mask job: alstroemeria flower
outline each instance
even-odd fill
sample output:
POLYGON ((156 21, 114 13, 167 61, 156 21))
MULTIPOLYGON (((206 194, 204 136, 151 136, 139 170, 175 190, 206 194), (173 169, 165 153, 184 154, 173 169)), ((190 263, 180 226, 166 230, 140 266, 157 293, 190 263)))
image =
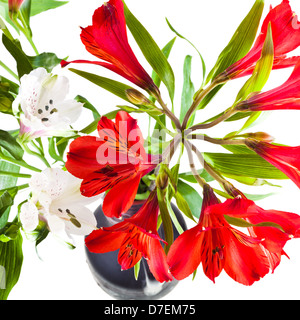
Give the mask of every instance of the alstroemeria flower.
POLYGON ((285 83, 278 87, 274 89, 270 90, 266 92, 260 93, 252 97, 247 100, 240 103, 236 106, 236 110, 241 111, 261 111, 280 110, 284 110, 288 109, 293 110, 300 110, 300 60, 295 67, 294 70, 289 78, 285 83))
POLYGON ((157 229, 157 222, 159 211, 159 207, 156 192, 154 190, 144 204, 134 216, 123 221, 111 227, 103 228, 93 231, 85 240, 87 248, 92 252, 97 253, 103 253, 118 250, 119 248, 118 261, 123 271, 133 267, 143 257, 146 259, 152 274, 159 282, 171 281, 173 278, 168 271, 168 266, 165 253, 160 242, 163 241, 159 236, 157 229))
POLYGON ((154 169, 157 165, 159 159, 146 153, 143 144, 144 141, 136 120, 131 117, 128 113, 124 111, 117 112, 115 123, 112 120, 102 117, 98 124, 98 132, 100 138, 89 136, 85 136, 77 138, 71 143, 67 158, 66 166, 67 170, 78 178, 83 179, 81 187, 82 194, 87 197, 91 197, 104 192, 110 190, 105 197, 103 205, 104 214, 110 217, 119 217, 129 209, 133 203, 142 177, 154 169))
POLYGON ((292 11, 288 0, 283 0, 281 4, 270 10, 262 25, 260 33, 255 42, 252 48, 245 57, 241 59, 226 69, 224 73, 230 79, 244 76, 252 74, 256 63, 260 59, 262 50, 268 30, 269 23, 271 23, 274 47, 274 60, 273 69, 279 69, 294 66, 299 61, 299 57, 294 57, 288 58, 286 54, 297 48, 300 44, 300 29, 295 27, 299 22, 297 21, 297 17, 292 11))
POLYGON ((80 188, 81 180, 72 176, 71 174, 58 168, 48 168, 40 173, 35 173, 30 180, 30 186, 32 195, 28 202, 22 205, 20 215, 20 220, 25 231, 33 231, 38 225, 40 220, 47 223, 49 230, 56 235, 64 237, 71 234, 86 235, 93 231, 96 227, 97 222, 92 212, 85 206, 94 199, 87 199, 80 194, 80 188))
POLYGON ((70 125, 78 119, 82 110, 82 103, 70 99, 66 100, 69 89, 69 82, 67 78, 63 76, 51 75, 43 68, 36 68, 29 74, 22 77, 18 95, 14 102, 13 108, 16 115, 21 107, 20 124, 20 139, 27 140, 43 136, 68 136, 74 134, 74 130, 71 130, 70 125))
POLYGON ((85 28, 82 28, 81 39, 87 50, 89 52, 98 58, 107 62, 97 61, 77 60, 69 62, 62 61, 61 65, 64 67, 70 63, 90 63, 102 66, 120 75, 140 87, 151 93, 157 93, 158 89, 149 75, 140 64, 132 50, 128 42, 125 17, 124 14, 124 6, 122 0, 111 0, 99 8, 94 12, 92 25, 85 28))
POLYGON ((272 144, 265 142, 261 142, 247 138, 246 143, 247 147, 254 151, 263 158, 274 166, 280 170, 296 184, 300 189, 300 146, 293 147, 287 146, 281 146, 272 144))
POLYGON ((239 197, 233 200, 228 200, 224 203, 220 203, 209 186, 205 186, 204 191, 204 201, 198 225, 186 231, 177 238, 171 247, 167 259, 171 273, 176 279, 181 280, 187 277, 195 271, 201 263, 206 276, 213 281, 220 274, 223 269, 231 278, 240 283, 246 285, 251 285, 265 276, 270 270, 273 271, 279 263, 283 247, 286 241, 290 239, 290 234, 296 235, 300 226, 299 216, 287 213, 265 211, 255 206, 253 202, 243 198, 239 197), (281 231, 273 227, 253 228, 253 233, 249 236, 234 228, 225 220, 224 215, 230 215, 234 216, 237 210, 236 217, 246 218, 251 222, 273 222, 279 224, 287 233, 281 231), (270 216, 272 212, 274 213, 274 217, 270 216), (288 219, 295 219, 291 221, 288 219), (279 236, 277 232, 281 233, 279 236))

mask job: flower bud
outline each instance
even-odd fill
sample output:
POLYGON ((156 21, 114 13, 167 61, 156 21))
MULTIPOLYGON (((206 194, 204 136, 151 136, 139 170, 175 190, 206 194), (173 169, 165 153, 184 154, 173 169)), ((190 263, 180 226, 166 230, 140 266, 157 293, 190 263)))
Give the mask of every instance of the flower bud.
POLYGON ((262 132, 257 132, 255 133, 248 133, 244 135, 245 138, 249 138, 254 139, 260 141, 269 142, 269 143, 273 141, 274 141, 274 137, 270 136, 268 133, 262 132))
POLYGON ((152 102, 140 92, 138 90, 134 89, 130 89, 126 90, 126 95, 130 102, 136 105, 152 105, 152 102))
POLYGON ((14 16, 17 15, 18 12, 24 0, 8 0, 9 11, 9 15, 12 20, 14 16))
POLYGON ((157 187, 161 190, 165 190, 167 187, 169 183, 169 178, 166 172, 162 171, 164 172, 159 173, 159 174, 156 179, 156 183, 157 187))

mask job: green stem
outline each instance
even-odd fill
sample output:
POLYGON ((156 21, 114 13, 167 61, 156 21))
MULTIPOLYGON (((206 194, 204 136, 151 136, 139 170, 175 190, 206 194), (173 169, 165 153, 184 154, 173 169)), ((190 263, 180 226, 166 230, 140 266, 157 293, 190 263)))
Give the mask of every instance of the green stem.
POLYGON ((188 139, 195 140, 195 139, 209 142, 214 144, 223 145, 244 145, 246 140, 246 139, 233 140, 229 139, 218 139, 212 138, 208 136, 201 134, 191 134, 186 137, 188 139))
POLYGON ((3 68, 11 75, 17 80, 19 81, 19 77, 8 67, 1 61, 0 62, 0 66, 3 68))
POLYGON ((20 178, 31 178, 31 175, 29 174, 25 174, 13 172, 4 171, 0 171, 0 176, 8 176, 20 178))
POLYGON ((18 189, 18 191, 28 188, 29 188, 29 184, 23 184, 23 185, 12 187, 0 190, 0 194, 4 193, 2 192, 13 190, 18 189))
POLYGON ((28 169, 36 172, 40 172, 43 171, 26 163, 25 161, 21 160, 17 160, 13 158, 11 158, 5 155, 1 152, 0 153, 0 159, 11 163, 28 169))
POLYGON ((204 98, 218 85, 221 83, 212 82, 206 89, 201 90, 197 91, 199 92, 195 98, 191 106, 187 112, 184 118, 182 125, 182 130, 185 130, 187 126, 188 122, 190 118, 196 110, 199 105, 204 98))

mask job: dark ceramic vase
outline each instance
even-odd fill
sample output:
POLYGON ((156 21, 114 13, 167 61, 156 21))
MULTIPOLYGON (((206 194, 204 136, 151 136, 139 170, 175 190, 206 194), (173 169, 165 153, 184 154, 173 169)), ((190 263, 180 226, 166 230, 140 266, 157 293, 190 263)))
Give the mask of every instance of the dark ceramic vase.
MULTIPOLYGON (((128 270, 122 271, 118 261, 118 254, 119 250, 102 254, 91 253, 86 247, 86 258, 92 274, 98 285, 107 293, 115 299, 126 300, 152 300, 161 298, 170 292, 179 282, 175 280, 170 282, 161 283, 156 280, 150 271, 146 260, 142 257, 138 279, 136 281, 134 274, 134 267, 128 270)), ((120 222, 120 220, 112 218, 107 218, 104 214, 101 205, 95 212, 98 227, 108 227, 120 222)), ((183 230, 187 229, 185 221, 180 211, 173 205, 172 206, 173 210, 183 230)), ((129 218, 139 210, 142 204, 134 204, 126 214, 125 218, 129 218)), ((158 231, 161 238, 164 239, 164 234, 162 226, 158 231)), ((173 224, 174 236, 175 240, 179 235, 174 225, 173 224)))

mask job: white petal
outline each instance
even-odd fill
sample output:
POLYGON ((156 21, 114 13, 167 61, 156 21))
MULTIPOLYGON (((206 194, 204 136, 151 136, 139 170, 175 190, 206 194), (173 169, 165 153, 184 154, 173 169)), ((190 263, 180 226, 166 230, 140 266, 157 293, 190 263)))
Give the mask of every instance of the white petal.
POLYGON ((79 117, 82 111, 83 104, 78 102, 75 100, 66 100, 62 102, 59 102, 56 106, 60 119, 63 119, 63 121, 69 124, 71 124, 75 122, 79 117))
POLYGON ((39 213, 35 205, 31 202, 26 202, 28 203, 23 204, 21 208, 20 216, 20 220, 24 229, 29 232, 32 231, 38 226, 39 222, 39 213))
POLYGON ((62 233, 64 233, 65 228, 65 224, 63 220, 56 216, 56 215, 49 214, 45 216, 45 217, 47 221, 48 226, 51 232, 58 235, 62 233))

